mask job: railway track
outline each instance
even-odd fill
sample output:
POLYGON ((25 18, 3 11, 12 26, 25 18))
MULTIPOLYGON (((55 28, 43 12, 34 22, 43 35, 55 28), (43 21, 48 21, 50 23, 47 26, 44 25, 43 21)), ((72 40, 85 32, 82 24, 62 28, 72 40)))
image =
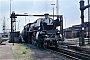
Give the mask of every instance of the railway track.
POLYGON ((55 53, 60 54, 72 59, 77 60, 90 60, 90 55, 88 54, 83 53, 72 50, 64 48, 57 48, 59 49, 52 48, 48 48, 48 50, 55 53))
POLYGON ((67 48, 58 48, 50 47, 46 49, 48 50, 55 53, 65 56, 73 60, 90 60, 90 54, 85 53, 73 50, 69 49, 65 46, 67 48))
POLYGON ((71 46, 73 45, 69 46, 66 48, 71 49, 82 53, 89 54, 90 56, 90 52, 89 49, 76 46, 71 46))

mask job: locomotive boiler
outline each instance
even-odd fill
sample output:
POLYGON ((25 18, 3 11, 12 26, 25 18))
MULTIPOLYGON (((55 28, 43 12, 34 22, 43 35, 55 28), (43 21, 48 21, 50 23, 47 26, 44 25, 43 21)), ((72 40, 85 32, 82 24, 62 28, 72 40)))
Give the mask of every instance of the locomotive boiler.
POLYGON ((63 25, 61 24, 63 24, 61 16, 60 16, 56 18, 58 19, 54 20, 48 16, 50 15, 48 14, 44 14, 45 16, 45 18, 40 18, 35 21, 36 22, 30 23, 29 23, 25 26, 24 27, 24 28, 21 34, 23 38, 25 41, 26 42, 28 42, 35 45, 46 48, 52 46, 56 47, 57 48, 58 47, 58 43, 59 41, 63 41, 63 25), (56 29, 59 25, 60 26, 60 30, 56 29))

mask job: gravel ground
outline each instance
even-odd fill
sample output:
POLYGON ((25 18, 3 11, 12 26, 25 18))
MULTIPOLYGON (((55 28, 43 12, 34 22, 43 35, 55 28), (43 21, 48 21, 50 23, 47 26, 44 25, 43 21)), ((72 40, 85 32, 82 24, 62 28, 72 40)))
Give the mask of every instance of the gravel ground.
MULTIPOLYGON (((19 44, 21 45, 28 46, 26 47, 30 48, 31 51, 34 52, 31 56, 32 60, 71 60, 67 58, 58 54, 56 54, 41 48, 30 44, 19 44)), ((13 45, 7 42, 6 43, 5 41, 6 45, 1 45, 0 48, 0 60, 16 60, 18 59, 14 59, 13 52, 15 49, 15 48, 16 47, 12 46, 13 45)), ((26 58, 26 60, 27 60, 27 59, 26 58)), ((30 59, 29 58, 29 60, 30 60, 30 59)))
POLYGON ((4 42, 3 44, 7 44, 5 45, 0 45, 0 60, 14 60, 13 51, 12 52, 12 47, 11 43, 4 42))
POLYGON ((28 46, 34 53, 32 56, 33 60, 71 60, 69 59, 64 56, 57 54, 51 52, 41 48, 33 45, 27 44, 25 45, 28 46))

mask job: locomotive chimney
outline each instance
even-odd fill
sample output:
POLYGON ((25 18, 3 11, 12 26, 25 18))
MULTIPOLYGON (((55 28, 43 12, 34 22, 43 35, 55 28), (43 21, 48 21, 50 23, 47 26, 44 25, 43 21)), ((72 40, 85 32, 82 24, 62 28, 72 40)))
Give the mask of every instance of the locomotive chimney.
POLYGON ((45 14, 44 15, 46 19, 49 18, 49 14, 47 13, 45 14))

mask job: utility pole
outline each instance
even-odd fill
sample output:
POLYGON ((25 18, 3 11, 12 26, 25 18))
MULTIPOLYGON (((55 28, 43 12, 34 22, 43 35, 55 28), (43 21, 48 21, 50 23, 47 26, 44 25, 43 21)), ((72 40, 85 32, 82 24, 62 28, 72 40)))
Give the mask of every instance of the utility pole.
POLYGON ((20 20, 18 20, 18 30, 19 28, 19 24, 20 20))
POLYGON ((66 28, 66 17, 64 17, 65 25, 65 30, 66 28))
MULTIPOLYGON (((13 0, 10 0, 10 17, 11 15, 11 1, 13 0)), ((11 20, 11 27, 12 25, 12 18, 11 20)), ((11 28, 11 33, 12 31, 12 26, 11 28)))
POLYGON ((10 0, 10 17, 11 15, 12 5, 12 1, 14 0, 10 0))
MULTIPOLYGON (((26 16, 25 17, 25 25, 26 23, 26 16)), ((26 15, 27 13, 23 13, 26 15)))
POLYGON ((11 0, 10 1, 10 16, 11 14, 11 0))
POLYGON ((1 20, 2 12, 2 0, 0 2, 0 7, 1 5, 0 10, 0 18, 1 20))
POLYGON ((16 31, 16 20, 15 22, 15 33, 16 31))
MULTIPOLYGON (((90 6, 88 9, 88 44, 90 44, 90 6)), ((88 6, 90 4, 90 0, 88 0, 88 6)))
POLYGON ((59 14, 59 5, 58 0, 56 2, 56 13, 58 17, 59 14))
POLYGON ((54 5, 56 4, 50 4, 53 5, 53 21, 54 19, 54 5))
POLYGON ((5 17, 4 15, 3 26, 3 33, 5 33, 5 26, 6 28, 5 23, 5 17))

